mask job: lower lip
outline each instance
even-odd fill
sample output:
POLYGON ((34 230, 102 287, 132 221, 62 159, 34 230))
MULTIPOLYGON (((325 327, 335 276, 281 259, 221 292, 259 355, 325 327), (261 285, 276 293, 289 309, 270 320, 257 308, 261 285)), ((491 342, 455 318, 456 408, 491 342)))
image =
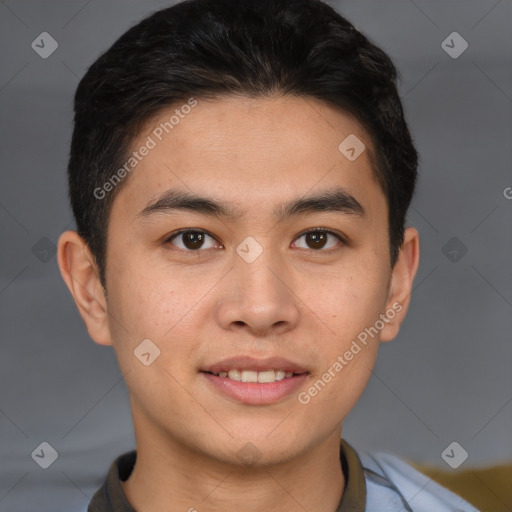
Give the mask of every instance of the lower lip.
POLYGON ((297 375, 270 383, 251 383, 236 381, 226 377, 220 377, 209 373, 201 372, 201 373, 215 389, 242 403, 255 405, 270 404, 275 402, 291 394, 299 389, 307 379, 309 375, 308 373, 297 375))

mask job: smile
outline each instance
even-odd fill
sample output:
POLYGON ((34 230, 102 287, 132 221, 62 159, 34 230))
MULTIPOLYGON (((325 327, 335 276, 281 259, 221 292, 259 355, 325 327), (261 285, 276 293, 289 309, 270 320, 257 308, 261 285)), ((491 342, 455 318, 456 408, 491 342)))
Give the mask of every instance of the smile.
MULTIPOLYGON (((282 370, 277 370, 271 369, 262 371, 244 370, 233 369, 228 371, 221 371, 217 373, 213 372, 206 372, 219 377, 226 378, 236 381, 250 383, 270 383, 292 377, 295 373, 293 372, 282 370)), ((295 372, 296 376, 301 373, 295 372)))

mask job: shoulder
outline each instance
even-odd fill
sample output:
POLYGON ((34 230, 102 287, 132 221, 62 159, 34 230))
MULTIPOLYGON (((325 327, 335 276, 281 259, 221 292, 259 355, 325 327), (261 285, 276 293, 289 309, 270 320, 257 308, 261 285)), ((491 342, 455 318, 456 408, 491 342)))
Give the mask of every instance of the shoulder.
POLYGON ((434 510, 438 512, 480 512, 476 508, 454 493, 435 482, 429 477, 418 471, 402 459, 390 453, 380 452, 372 453, 360 452, 359 456, 363 467, 367 488, 367 512, 377 511, 381 512, 399 510, 415 512, 430 512, 434 510))

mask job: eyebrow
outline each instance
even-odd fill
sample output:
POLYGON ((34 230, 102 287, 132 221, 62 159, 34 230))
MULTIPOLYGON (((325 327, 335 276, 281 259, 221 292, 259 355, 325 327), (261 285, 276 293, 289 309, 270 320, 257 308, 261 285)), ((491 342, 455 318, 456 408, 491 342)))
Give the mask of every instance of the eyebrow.
MULTIPOLYGON (((200 214, 215 217, 219 217, 234 221, 238 220, 244 216, 244 212, 233 205, 220 202, 213 198, 203 196, 180 190, 170 189, 151 201, 145 208, 136 215, 134 220, 140 218, 147 218, 157 213, 172 213, 179 210, 190 211, 200 214)), ((293 216, 309 213, 332 211, 363 217, 366 215, 366 211, 359 201, 351 194, 340 186, 322 191, 318 193, 275 205, 273 212, 279 222, 293 216)))

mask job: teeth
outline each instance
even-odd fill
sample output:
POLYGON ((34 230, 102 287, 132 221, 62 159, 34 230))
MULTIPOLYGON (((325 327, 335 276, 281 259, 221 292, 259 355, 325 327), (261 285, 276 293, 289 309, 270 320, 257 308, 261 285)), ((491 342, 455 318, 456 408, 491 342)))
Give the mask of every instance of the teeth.
POLYGON ((254 371, 245 371, 245 370, 241 372, 241 381, 244 382, 258 382, 258 372, 254 371))
POLYGON ((265 371, 262 371, 257 374, 257 381, 260 383, 270 383, 275 381, 276 379, 276 374, 274 370, 269 370, 265 371))
POLYGON ((241 371, 234 369, 235 370, 221 371, 217 375, 223 378, 229 378, 236 381, 255 383, 270 383, 292 377, 294 372, 286 372, 282 370, 268 370, 257 372, 259 371, 245 370, 241 371))
POLYGON ((240 372, 236 370, 230 370, 228 373, 228 377, 233 380, 239 381, 243 380, 241 378, 241 372, 240 372))
POLYGON ((275 380, 279 381, 285 378, 286 374, 284 371, 280 370, 279 370, 275 372, 275 380))

